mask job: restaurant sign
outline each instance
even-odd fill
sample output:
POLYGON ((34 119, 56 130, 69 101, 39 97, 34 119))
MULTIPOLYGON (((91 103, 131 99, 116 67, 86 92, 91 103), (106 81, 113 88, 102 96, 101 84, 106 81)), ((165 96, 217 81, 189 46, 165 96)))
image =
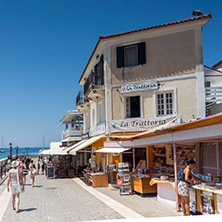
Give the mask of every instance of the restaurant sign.
POLYGON ((172 116, 170 117, 158 117, 149 119, 141 118, 134 118, 119 120, 112 120, 108 121, 109 128, 109 132, 120 132, 139 131, 143 131, 147 130, 152 129, 159 126, 165 126, 169 123, 171 122, 176 123, 180 123, 180 118, 177 116, 172 116))
POLYGON ((150 90, 158 89, 158 83, 157 81, 153 81, 151 82, 147 82, 143 83, 135 84, 122 85, 121 88, 121 93, 128 93, 141 91, 150 90))

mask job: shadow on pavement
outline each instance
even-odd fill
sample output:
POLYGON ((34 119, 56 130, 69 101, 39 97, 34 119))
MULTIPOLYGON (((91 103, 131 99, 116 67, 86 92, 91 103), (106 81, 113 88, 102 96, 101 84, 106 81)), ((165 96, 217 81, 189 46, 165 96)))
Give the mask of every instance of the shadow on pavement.
POLYGON ((40 188, 44 186, 41 185, 34 185, 34 188, 40 188))
POLYGON ((22 212, 29 211, 27 212, 37 210, 37 208, 28 208, 26 209, 20 209, 20 212, 22 212))

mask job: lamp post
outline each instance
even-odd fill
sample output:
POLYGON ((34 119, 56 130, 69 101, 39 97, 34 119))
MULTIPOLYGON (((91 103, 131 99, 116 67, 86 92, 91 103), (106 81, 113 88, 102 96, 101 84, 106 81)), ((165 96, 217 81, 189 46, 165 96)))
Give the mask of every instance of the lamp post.
POLYGON ((12 151, 13 147, 12 149, 12 143, 9 143, 10 151, 10 158, 12 162, 12 151))
POLYGON ((18 151, 19 147, 17 146, 15 147, 16 151, 16 155, 18 158, 18 151))

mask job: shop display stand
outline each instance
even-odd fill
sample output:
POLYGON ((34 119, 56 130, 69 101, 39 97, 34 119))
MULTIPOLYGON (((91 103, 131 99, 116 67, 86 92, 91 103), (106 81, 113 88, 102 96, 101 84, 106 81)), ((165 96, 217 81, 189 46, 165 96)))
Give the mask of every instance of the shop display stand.
POLYGON ((195 148, 191 146, 192 147, 178 147, 177 150, 177 159, 178 175, 178 179, 181 179, 182 178, 182 174, 184 169, 186 166, 186 161, 192 159, 195 161, 195 155, 196 157, 195 148))
POLYGON ((117 183, 119 183, 120 187, 120 194, 121 196, 127 194, 128 194, 132 195, 131 178, 129 167, 129 166, 128 162, 121 162, 123 163, 118 163, 118 168, 117 179, 117 183))

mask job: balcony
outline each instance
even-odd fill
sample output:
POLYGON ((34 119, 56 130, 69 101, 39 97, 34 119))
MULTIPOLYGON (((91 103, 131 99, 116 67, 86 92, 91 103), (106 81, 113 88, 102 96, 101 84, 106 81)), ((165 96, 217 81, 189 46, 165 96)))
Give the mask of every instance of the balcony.
POLYGON ((94 66, 94 68, 88 77, 85 81, 84 87, 84 96, 96 102, 103 98, 104 98, 104 82, 103 63, 103 56, 101 56, 100 59, 99 63, 94 66))
POLYGON ((205 88, 206 102, 206 116, 212 115, 217 113, 220 112, 221 112, 222 102, 222 87, 207 87, 205 88))
POLYGON ((219 101, 221 104, 222 100, 222 87, 207 87, 205 88, 206 96, 206 101, 207 103, 211 102, 210 103, 214 102, 218 103, 219 101))
POLYGON ((85 98, 84 97, 82 92, 80 90, 76 98, 76 109, 81 112, 84 113, 86 113, 89 109, 89 100, 85 98))
POLYGON ((64 131, 62 131, 62 133, 61 138, 62 142, 69 142, 80 141, 82 138, 82 130, 70 128, 71 129, 68 129, 64 131))

